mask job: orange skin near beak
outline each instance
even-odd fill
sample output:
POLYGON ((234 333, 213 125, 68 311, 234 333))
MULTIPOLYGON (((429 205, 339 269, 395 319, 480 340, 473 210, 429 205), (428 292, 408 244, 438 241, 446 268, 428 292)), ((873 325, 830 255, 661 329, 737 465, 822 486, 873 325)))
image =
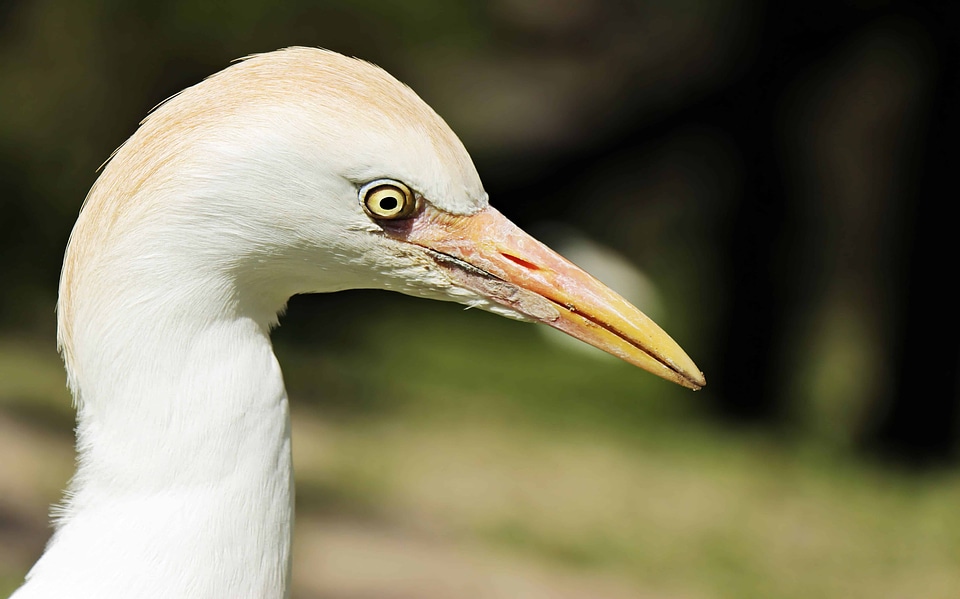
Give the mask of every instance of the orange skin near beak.
POLYGON ((414 218, 386 223, 385 230, 390 237, 424 248, 455 282, 487 298, 523 314, 532 320, 542 322, 672 382, 697 391, 706 384, 703 374, 675 341, 647 316, 605 285, 522 230, 490 206, 474 215, 462 216, 442 212, 426 204, 422 212, 414 218))

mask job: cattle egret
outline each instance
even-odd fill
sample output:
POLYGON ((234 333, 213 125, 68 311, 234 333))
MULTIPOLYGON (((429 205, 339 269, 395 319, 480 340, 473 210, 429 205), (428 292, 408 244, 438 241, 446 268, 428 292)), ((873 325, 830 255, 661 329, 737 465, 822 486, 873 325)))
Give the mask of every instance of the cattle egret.
POLYGON ((491 206, 469 155, 451 129, 414 92, 374 65, 319 49, 293 48, 251 57, 178 94, 157 108, 110 160, 87 196, 66 250, 59 291, 58 339, 77 409, 77 468, 48 546, 14 597, 18 599, 275 599, 289 596, 293 497, 288 400, 269 334, 288 299, 295 294, 372 287, 467 304, 520 320, 545 323, 680 385, 698 390, 706 380, 684 351, 645 315, 596 280, 519 229, 491 206))

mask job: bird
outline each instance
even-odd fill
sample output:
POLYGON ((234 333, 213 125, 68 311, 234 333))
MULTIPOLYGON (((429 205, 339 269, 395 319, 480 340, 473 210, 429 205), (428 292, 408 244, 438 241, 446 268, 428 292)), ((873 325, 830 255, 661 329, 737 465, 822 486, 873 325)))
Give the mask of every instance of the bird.
POLYGON ((65 250, 57 309, 57 339, 76 409, 77 466, 62 503, 54 511, 54 533, 13 599, 216 599, 289 597, 291 576, 291 532, 294 519, 289 402, 270 335, 291 296, 363 288, 388 290, 431 299, 457 302, 518 320, 546 324, 668 380, 694 390, 706 385, 703 374, 677 343, 637 308, 519 228, 492 207, 470 155, 449 125, 412 90, 374 64, 324 49, 293 47, 247 57, 175 95, 154 109, 107 161, 85 199, 65 250))

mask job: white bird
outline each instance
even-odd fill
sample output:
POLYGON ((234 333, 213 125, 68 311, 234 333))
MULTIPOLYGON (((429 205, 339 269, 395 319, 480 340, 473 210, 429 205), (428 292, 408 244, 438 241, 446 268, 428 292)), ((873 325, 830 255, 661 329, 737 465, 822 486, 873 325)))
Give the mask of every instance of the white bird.
POLYGON ((677 344, 642 313, 593 278, 517 228, 491 206, 468 153, 454 133, 414 92, 372 64, 319 49, 294 48, 251 57, 176 95, 156 109, 112 157, 87 196, 66 250, 58 306, 58 339, 77 409, 77 470, 57 518, 55 534, 14 599, 275 599, 289 596, 293 488, 288 400, 269 334, 291 295, 357 288, 380 288, 480 307, 516 319, 546 323, 676 383, 696 390, 706 383, 701 373, 677 344))

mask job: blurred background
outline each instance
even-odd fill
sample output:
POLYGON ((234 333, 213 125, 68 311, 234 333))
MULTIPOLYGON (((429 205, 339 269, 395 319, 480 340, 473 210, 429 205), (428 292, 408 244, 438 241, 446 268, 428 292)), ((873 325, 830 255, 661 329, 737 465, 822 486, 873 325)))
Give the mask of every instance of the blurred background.
POLYGON ((245 55, 292 45, 321 46, 376 62, 410 85, 447 120, 469 148, 496 208, 629 295, 675 337, 707 374, 707 389, 693 394, 622 363, 568 346, 532 327, 454 306, 369 291, 294 298, 274 338, 293 406, 298 498, 294 575, 296 598, 917 598, 960 598, 960 371, 960 295, 951 280, 957 254, 952 216, 960 95, 957 6, 946 2, 698 0, 652 0, 634 3, 581 0, 408 1, 4 0, 0 5, 0 550, 0 596, 15 589, 50 535, 46 514, 73 470, 72 409, 55 343, 54 310, 62 249, 97 168, 155 104, 245 55))

